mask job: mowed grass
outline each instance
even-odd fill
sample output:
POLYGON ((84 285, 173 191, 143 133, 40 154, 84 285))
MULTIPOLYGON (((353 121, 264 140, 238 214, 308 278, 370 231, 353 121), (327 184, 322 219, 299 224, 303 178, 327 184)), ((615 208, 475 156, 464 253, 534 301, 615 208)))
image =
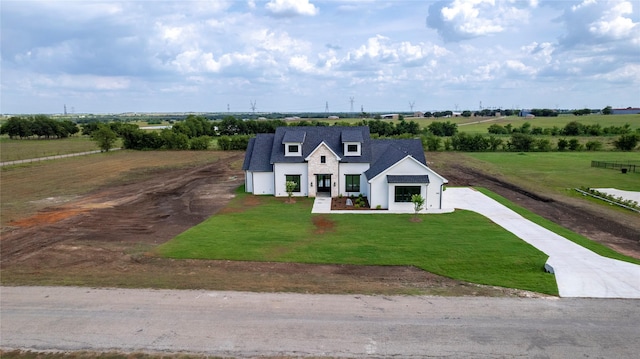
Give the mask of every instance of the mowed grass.
POLYGON ((0 187, 0 221, 3 226, 14 220, 26 217, 41 209, 57 203, 63 203, 97 188, 127 182, 131 182, 151 177, 160 170, 214 162, 230 156, 233 152, 203 151, 122 151, 111 152, 11 166, 0 167, 0 177, 2 185, 0 187))
POLYGON ((366 215, 311 215, 313 199, 298 198, 296 204, 286 204, 284 199, 267 196, 257 197, 240 193, 227 208, 201 224, 190 229, 155 249, 154 253, 163 257, 249 261, 295 262, 302 263, 404 266, 411 265, 433 273, 465 281, 558 295, 554 277, 543 270, 547 256, 482 216, 468 211, 458 211, 450 214, 421 216, 422 223, 410 222, 411 215, 378 214, 366 215))
POLYGON ((640 172, 623 174, 618 170, 591 167, 591 160, 604 161, 640 161, 640 152, 582 152, 506 153, 493 152, 491 153, 467 153, 466 155, 479 160, 490 166, 491 172, 497 172, 505 174, 521 183, 526 182, 549 189, 554 192, 561 193, 573 188, 579 187, 606 188, 610 187, 632 191, 640 191, 640 172))
MULTIPOLYGON (((443 122, 450 121, 458 124, 458 131, 473 134, 477 133, 484 134, 488 134, 488 127, 493 124, 497 124, 503 126, 510 124, 515 128, 519 128, 526 122, 530 123, 532 127, 551 128, 555 126, 559 128, 563 128, 572 121, 576 121, 584 125, 590 125, 599 124, 603 128, 611 126, 620 127, 629 124, 632 130, 640 128, 640 115, 591 115, 585 116, 561 115, 556 117, 536 117, 531 119, 515 116, 511 116, 499 118, 472 118, 463 118, 439 119, 443 122)), ((553 138, 560 138, 563 136, 557 136, 553 138)), ((619 136, 612 136, 611 137, 616 138, 619 136)))
MULTIPOLYGON (((10 139, 3 135, 0 139, 0 161, 3 162, 59 155, 91 151, 100 149, 89 137, 84 136, 72 137, 64 139, 39 140, 35 139, 22 140, 10 139)), ((119 147, 120 143, 118 142, 115 147, 119 147)))

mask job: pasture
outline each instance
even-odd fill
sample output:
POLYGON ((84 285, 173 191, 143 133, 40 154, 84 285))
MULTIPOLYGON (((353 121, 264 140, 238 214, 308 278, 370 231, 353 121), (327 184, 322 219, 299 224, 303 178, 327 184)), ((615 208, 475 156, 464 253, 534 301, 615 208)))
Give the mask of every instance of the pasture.
MULTIPOLYGON (((33 139, 10 139, 5 135, 0 138, 0 162, 20 160, 43 157, 91 151, 100 149, 95 142, 86 136, 68 137, 70 138, 45 140, 33 139)), ((120 143, 117 143, 115 147, 120 147, 120 143)))

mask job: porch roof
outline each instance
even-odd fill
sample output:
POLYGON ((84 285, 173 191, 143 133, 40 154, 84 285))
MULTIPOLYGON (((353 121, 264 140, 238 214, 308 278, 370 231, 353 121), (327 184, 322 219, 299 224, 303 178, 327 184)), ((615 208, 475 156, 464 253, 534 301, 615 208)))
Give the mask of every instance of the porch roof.
POLYGON ((427 175, 387 175, 387 182, 390 183, 414 183, 416 184, 429 183, 429 176, 427 175))

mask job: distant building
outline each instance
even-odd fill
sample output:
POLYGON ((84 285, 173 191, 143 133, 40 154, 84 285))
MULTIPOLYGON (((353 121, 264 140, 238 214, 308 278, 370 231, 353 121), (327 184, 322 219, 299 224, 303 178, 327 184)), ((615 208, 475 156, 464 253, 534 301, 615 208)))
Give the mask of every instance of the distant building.
POLYGON ((634 107, 636 108, 628 107, 626 108, 622 108, 612 109, 611 112, 612 115, 633 114, 640 114, 640 108, 634 107))
POLYGON ((332 120, 336 120, 339 119, 339 116, 328 116, 328 119, 332 120))
POLYGON ((395 120, 399 119, 399 114, 383 114, 379 116, 382 118, 380 119, 391 119, 395 120))

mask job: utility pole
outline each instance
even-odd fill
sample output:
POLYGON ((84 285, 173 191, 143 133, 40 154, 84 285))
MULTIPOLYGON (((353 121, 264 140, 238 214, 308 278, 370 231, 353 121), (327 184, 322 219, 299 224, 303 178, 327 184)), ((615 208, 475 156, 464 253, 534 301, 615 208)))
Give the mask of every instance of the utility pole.
POLYGON ((354 103, 354 97, 352 97, 354 96, 350 97, 350 112, 353 113, 354 111, 353 105, 354 103))
POLYGON ((256 106, 256 100, 250 100, 250 102, 251 108, 253 113, 255 114, 256 106))

